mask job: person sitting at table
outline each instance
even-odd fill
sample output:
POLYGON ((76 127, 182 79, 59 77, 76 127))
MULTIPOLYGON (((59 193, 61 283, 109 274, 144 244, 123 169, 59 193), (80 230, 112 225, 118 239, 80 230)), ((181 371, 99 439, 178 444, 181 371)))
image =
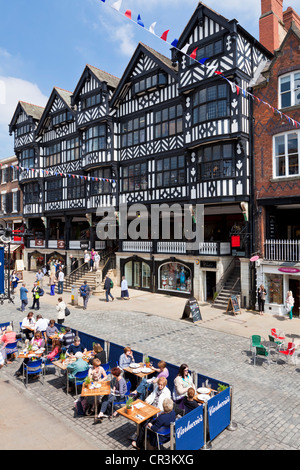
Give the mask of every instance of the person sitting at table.
POLYGON ((93 364, 93 360, 96 358, 98 358, 101 362, 101 364, 106 364, 107 362, 106 358, 106 354, 101 345, 97 343, 94 343, 93 348, 93 358, 90 359, 90 364, 93 364))
POLYGON ((187 394, 188 388, 192 387, 195 391, 196 389, 191 376, 189 373, 189 370, 188 365, 184 363, 180 366, 179 371, 174 381, 173 399, 176 404, 178 404, 179 407, 183 409, 183 399, 187 394))
POLYGON ((31 345, 33 346, 44 347, 45 343, 43 336, 41 331, 36 331, 34 334, 34 336, 30 342, 31 345))
POLYGON ((46 330, 49 324, 49 320, 48 319, 44 319, 42 315, 40 314, 38 314, 36 318, 35 330, 37 331, 41 331, 43 335, 45 340, 47 339, 46 334, 46 330))
POLYGON ((93 381, 100 381, 107 380, 107 375, 105 371, 101 365, 101 361, 97 358, 94 358, 92 362, 92 368, 89 369, 89 373, 88 375, 91 379, 93 381))
MULTIPOLYGON (((120 356, 119 361, 119 366, 122 370, 127 367, 129 367, 132 362, 134 362, 134 359, 133 352, 130 347, 128 347, 128 346, 124 348, 124 353, 120 356)), ((131 390, 135 390, 137 385, 137 377, 133 374, 130 373, 126 371, 124 371, 124 378, 130 380, 131 384, 131 390)))
MULTIPOLYGON (((166 398, 170 399, 172 402, 172 410, 173 408, 173 402, 171 399, 171 395, 170 391, 167 387, 167 379, 164 377, 160 377, 154 390, 146 399, 145 402, 160 409, 162 411, 164 411, 163 407, 163 403, 166 398)), ((140 428, 140 431, 136 441, 132 441, 132 446, 137 449, 141 449, 144 445, 145 433, 145 429, 146 427, 152 419, 145 421, 140 428)))
POLYGON ((75 375, 79 372, 83 372, 89 369, 89 365, 83 358, 83 354, 81 351, 77 351, 75 354, 76 361, 72 363, 70 363, 67 367, 69 381, 71 382, 71 387, 73 387, 75 383, 75 375))
MULTIPOLYGON (((127 386, 126 381, 123 376, 120 367, 115 367, 111 369, 111 374, 113 377, 111 381, 111 392, 109 395, 105 395, 102 400, 100 412, 98 415, 99 420, 104 417, 109 417, 106 413, 111 406, 115 396, 119 402, 125 399, 125 395, 127 391, 127 386)), ((114 411, 113 417, 117 417, 118 413, 114 411)))
MULTIPOLYGON (((147 449, 152 450, 157 450, 157 436, 152 432, 156 432, 162 427, 169 427, 173 421, 175 423, 176 414, 173 408, 173 403, 172 399, 165 398, 163 402, 163 413, 160 414, 147 425, 147 449)), ((169 440, 169 436, 161 436, 159 441, 163 444, 169 440)))
POLYGON ((71 329, 70 327, 66 327, 65 329, 65 333, 63 337, 62 344, 64 349, 67 350, 68 350, 69 346, 74 343, 75 335, 75 334, 71 329))
POLYGON ((150 388, 152 392, 153 391, 153 387, 157 384, 159 378, 162 377, 168 378, 169 374, 169 372, 164 361, 159 361, 158 364, 158 368, 152 368, 159 374, 155 377, 153 377, 149 379, 147 379, 144 377, 138 385, 135 391, 132 392, 132 395, 136 395, 135 396, 143 401, 145 400, 146 394, 150 388))
POLYGON ((75 336, 74 341, 74 343, 70 345, 67 351, 66 350, 66 355, 68 356, 72 355, 76 355, 77 352, 81 352, 82 353, 86 352, 86 348, 84 348, 80 341, 80 338, 77 336, 75 336))
POLYGON ((29 311, 27 315, 22 321, 21 327, 23 332, 28 340, 31 340, 34 334, 35 324, 36 323, 34 317, 34 315, 32 311, 29 311))
POLYGON ((52 348, 51 352, 42 360, 45 362, 48 360, 52 362, 61 352, 61 343, 59 339, 53 339, 52 342, 52 348))
MULTIPOLYGON (((8 325, 6 329, 6 331, 2 336, 1 338, 2 346, 6 347, 8 345, 16 342, 16 332, 14 332, 11 325, 8 325)), ((12 363, 11 358, 12 360, 15 356, 14 352, 13 354, 7 354, 7 363, 10 364, 12 363)))
POLYGON ((53 319, 51 319, 46 329, 47 344, 50 345, 52 345, 52 341, 51 337, 55 335, 55 334, 59 334, 59 330, 58 329, 55 325, 55 320, 53 319))
POLYGON ((193 410, 199 406, 199 404, 198 402, 194 400, 195 394, 196 393, 194 388, 192 387, 191 387, 187 390, 187 394, 183 399, 183 403, 185 414, 186 414, 193 410))

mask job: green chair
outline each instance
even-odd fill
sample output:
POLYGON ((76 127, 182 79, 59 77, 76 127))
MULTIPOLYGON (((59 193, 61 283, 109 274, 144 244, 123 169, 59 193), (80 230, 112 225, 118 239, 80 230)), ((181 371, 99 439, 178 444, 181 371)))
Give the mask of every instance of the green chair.
POLYGON ((272 335, 268 335, 269 337, 269 341, 275 343, 273 344, 277 344, 278 346, 282 344, 282 341, 278 340, 275 339, 272 335))
POLYGON ((263 346, 261 344, 262 339, 263 340, 260 335, 252 335, 250 339, 250 349, 253 353, 253 350, 257 347, 263 346))
POLYGON ((256 358, 260 356, 261 357, 265 357, 267 360, 269 366, 270 364, 270 360, 269 353, 265 347, 261 345, 256 347, 255 347, 253 351, 253 362, 255 366, 256 364, 256 358))

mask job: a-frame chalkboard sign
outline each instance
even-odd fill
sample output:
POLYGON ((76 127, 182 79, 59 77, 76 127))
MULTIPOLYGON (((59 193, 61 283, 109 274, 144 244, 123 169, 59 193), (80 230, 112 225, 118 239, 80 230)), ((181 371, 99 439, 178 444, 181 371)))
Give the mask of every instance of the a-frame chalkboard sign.
POLYGON ((197 302, 196 298, 192 297, 186 302, 186 303, 182 317, 182 319, 191 317, 190 316, 191 313, 193 322, 201 321, 203 319, 202 318, 198 302, 197 302))
POLYGON ((241 313, 240 308, 237 297, 236 295, 231 295, 230 300, 229 298, 228 303, 226 313, 229 311, 233 311, 234 315, 239 314, 241 313))

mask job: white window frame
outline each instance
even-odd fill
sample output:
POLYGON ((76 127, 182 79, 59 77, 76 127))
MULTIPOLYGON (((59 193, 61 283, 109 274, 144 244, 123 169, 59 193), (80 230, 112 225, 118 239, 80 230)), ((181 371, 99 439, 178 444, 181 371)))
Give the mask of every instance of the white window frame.
POLYGON ((295 77, 298 73, 299 75, 299 81, 300 79, 300 70, 297 70, 283 75, 279 77, 278 82, 278 97, 279 109, 286 108, 294 106, 300 106, 300 97, 299 99, 299 103, 296 103, 296 90, 299 89, 299 95, 300 93, 300 85, 296 87, 295 81, 295 77), (281 80, 288 77, 290 77, 290 85, 291 101, 289 105, 284 107, 282 105, 282 94, 284 94, 285 93, 281 93, 281 80))
POLYGON ((286 178, 300 177, 300 130, 294 130, 288 132, 277 134, 273 136, 273 177, 277 179, 286 178), (289 164, 289 155, 287 151, 288 145, 288 136, 292 134, 297 134, 298 156, 298 174, 288 174, 289 164), (284 136, 284 147, 285 169, 285 175, 277 175, 276 169, 277 167, 277 160, 280 156, 276 156, 275 152, 276 148, 276 138, 284 136))
POLYGON ((12 198, 12 213, 18 213, 18 189, 14 189, 11 191, 13 195, 12 198))

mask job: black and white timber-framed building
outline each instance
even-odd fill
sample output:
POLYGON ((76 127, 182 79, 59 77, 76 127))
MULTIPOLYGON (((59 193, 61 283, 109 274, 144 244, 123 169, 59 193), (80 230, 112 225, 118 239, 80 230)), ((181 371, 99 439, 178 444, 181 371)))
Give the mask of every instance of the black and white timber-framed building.
MULTIPOLYGON (((38 253, 61 256, 68 266, 70 254, 82 258, 79 241, 87 239, 90 249, 103 250, 109 244, 116 250, 118 276, 126 275, 129 286, 151 291, 186 296, 194 295, 201 300, 211 299, 236 259, 240 260, 241 298, 248 304, 250 288, 249 259, 252 249, 252 230, 251 217, 245 222, 240 203, 251 212, 253 150, 252 141, 252 102, 239 89, 247 90, 271 54, 234 20, 229 21, 200 2, 180 37, 177 47, 171 50, 169 59, 140 42, 120 79, 87 64, 73 93, 55 87, 43 112, 33 116, 25 115, 19 104, 10 125, 10 132, 15 134, 15 151, 21 166, 29 169, 19 175, 24 194, 24 216, 28 220, 27 227, 37 233, 25 250, 25 265, 32 268, 30 261, 38 253), (119 209, 121 204, 131 205, 141 203, 150 209, 152 204, 186 204, 193 208, 198 204, 204 204, 204 241, 190 252, 184 239, 133 240, 101 241, 96 237, 97 207, 119 209), (18 132, 22 119, 32 121, 29 132, 19 139, 18 132), (231 247, 232 234, 241 234, 242 245, 236 248, 231 247), (203 66, 188 57, 197 48, 197 60, 207 58, 203 66), (238 87, 232 86, 214 72, 219 71, 238 87)), ((170 234, 175 232, 174 221, 170 234)))

